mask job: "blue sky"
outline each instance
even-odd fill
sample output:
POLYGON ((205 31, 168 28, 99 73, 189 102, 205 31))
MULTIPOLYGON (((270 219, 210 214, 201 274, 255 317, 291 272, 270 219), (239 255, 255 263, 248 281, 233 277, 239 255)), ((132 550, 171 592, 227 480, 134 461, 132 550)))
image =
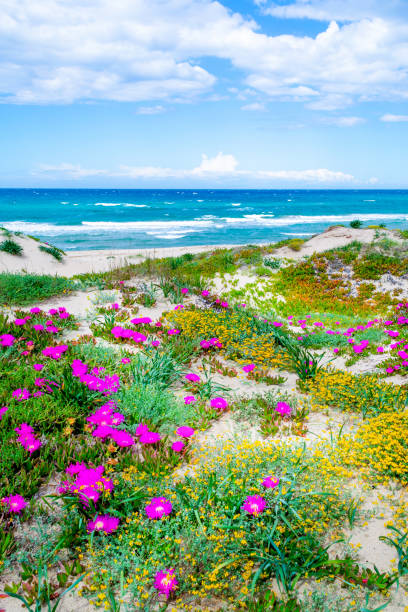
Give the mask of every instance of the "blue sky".
POLYGON ((42 0, 41 4, 27 0, 11 0, 0 8, 0 100, 1 138, 0 187, 223 187, 284 188, 289 187, 408 188, 407 161, 408 117, 408 0, 224 0, 220 2, 209 0, 109 0, 42 0))

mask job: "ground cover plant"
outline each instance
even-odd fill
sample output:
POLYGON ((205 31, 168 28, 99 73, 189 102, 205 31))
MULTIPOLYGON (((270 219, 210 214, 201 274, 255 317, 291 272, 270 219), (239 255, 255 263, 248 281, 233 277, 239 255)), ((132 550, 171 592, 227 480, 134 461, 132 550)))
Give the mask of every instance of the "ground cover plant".
POLYGON ((278 245, 248 246, 146 261, 99 274, 82 275, 75 280, 33 275, 0 275, 0 551, 0 592, 6 607, 13 597, 30 610, 86 607, 127 612, 135 610, 252 610, 311 611, 404 609, 408 581, 408 504, 407 387, 403 379, 408 367, 408 302, 381 286, 383 274, 405 281, 404 237, 389 236, 379 227, 371 245, 351 241, 346 247, 301 259, 303 241, 285 241, 278 245), (89 312, 70 312, 64 296, 74 289, 88 292, 89 312), (288 250, 300 259, 288 261, 288 250))

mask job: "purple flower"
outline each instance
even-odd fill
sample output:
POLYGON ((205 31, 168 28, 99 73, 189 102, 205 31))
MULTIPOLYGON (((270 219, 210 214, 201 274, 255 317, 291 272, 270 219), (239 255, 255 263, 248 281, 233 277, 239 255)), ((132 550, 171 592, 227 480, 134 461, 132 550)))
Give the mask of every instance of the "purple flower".
POLYGON ((266 488, 274 488, 278 486, 279 482, 279 478, 277 477, 268 476, 263 480, 261 484, 266 488))
POLYGON ((102 531, 106 534, 110 534, 118 528, 119 524, 119 518, 113 517, 106 515, 99 515, 92 521, 88 522, 87 527, 88 532, 95 531, 102 531))
POLYGON ((147 515, 150 519, 160 519, 164 516, 168 516, 172 511, 172 505, 170 501, 163 497, 153 498, 149 504, 145 507, 145 511, 147 515))
POLYGON ((9 334, 2 334, 4 335, 0 335, 0 342, 1 346, 6 347, 12 346, 15 340, 15 338, 13 335, 9 334))
POLYGON ((266 506, 266 502, 263 497, 257 495, 249 496, 244 500, 244 504, 240 508, 249 514, 256 516, 263 512, 266 506))
POLYGON ((196 431, 192 428, 188 426, 181 426, 176 430, 176 434, 182 437, 187 438, 191 437, 195 432, 196 431))
POLYGON ((174 574, 174 568, 162 570, 156 573, 154 583, 154 588, 167 597, 177 588, 178 582, 174 574))
POLYGON ((17 494, 17 495, 8 496, 1 499, 0 502, 6 506, 6 510, 10 513, 20 513, 23 509, 27 507, 27 503, 22 496, 17 494))
POLYGON ((255 364, 249 364, 242 367, 242 370, 247 373, 253 371, 255 368, 256 367, 255 364))
POLYGON ((282 416, 290 415, 291 413, 291 407, 285 402, 278 402, 276 406, 275 411, 279 413, 282 416))
POLYGON ((16 399, 18 401, 22 401, 28 399, 31 395, 28 389, 24 388, 18 388, 12 392, 12 397, 16 399))
POLYGON ((213 409, 220 410, 226 410, 228 406, 228 402, 223 398, 219 397, 216 397, 211 399, 210 404, 213 409))
POLYGON ((145 433, 140 436, 140 443, 145 445, 148 444, 153 444, 160 441, 161 437, 159 433, 149 431, 145 433))
POLYGON ((184 442, 180 440, 181 441, 176 441, 173 443, 172 444, 172 450, 177 453, 182 451, 184 449, 185 445, 185 443, 184 442))
POLYGON ((184 403, 187 405, 194 403, 197 401, 195 397, 196 396, 190 395, 184 397, 184 403))
POLYGON ((200 382, 200 377, 196 374, 192 373, 188 373, 184 378, 189 381, 191 382, 195 382, 196 383, 200 382))
POLYGON ((2 419, 3 415, 7 412, 8 408, 7 406, 2 406, 4 407, 0 408, 0 422, 2 419))

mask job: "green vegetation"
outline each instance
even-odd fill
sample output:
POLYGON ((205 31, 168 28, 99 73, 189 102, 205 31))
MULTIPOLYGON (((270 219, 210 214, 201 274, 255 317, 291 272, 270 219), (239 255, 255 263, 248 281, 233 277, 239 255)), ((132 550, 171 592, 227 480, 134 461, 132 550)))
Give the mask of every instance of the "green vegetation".
POLYGON ((65 294, 75 288, 75 283, 68 279, 61 277, 46 275, 0 273, 0 303, 10 305, 24 305, 49 298, 55 295, 65 294))
POLYGON ((64 251, 54 246, 48 246, 40 245, 39 248, 40 251, 45 252, 49 254, 59 261, 62 261, 63 257, 66 253, 64 251))
POLYGON ((18 243, 11 239, 8 239, 0 243, 0 251, 3 252, 13 255, 17 255, 18 256, 22 255, 23 251, 23 248, 18 243))

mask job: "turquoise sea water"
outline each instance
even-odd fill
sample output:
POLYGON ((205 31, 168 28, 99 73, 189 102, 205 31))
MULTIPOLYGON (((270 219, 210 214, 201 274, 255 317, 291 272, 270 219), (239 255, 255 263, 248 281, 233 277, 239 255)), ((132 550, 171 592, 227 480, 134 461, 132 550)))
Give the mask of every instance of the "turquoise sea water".
POLYGON ((348 224, 352 219, 359 218, 366 224, 384 223, 389 227, 408 228, 408 190, 162 190, 50 189, 0 189, 0 225, 15 231, 22 231, 52 243, 64 249, 149 248, 211 244, 230 244, 271 242, 290 237, 308 237, 338 223, 348 224))

